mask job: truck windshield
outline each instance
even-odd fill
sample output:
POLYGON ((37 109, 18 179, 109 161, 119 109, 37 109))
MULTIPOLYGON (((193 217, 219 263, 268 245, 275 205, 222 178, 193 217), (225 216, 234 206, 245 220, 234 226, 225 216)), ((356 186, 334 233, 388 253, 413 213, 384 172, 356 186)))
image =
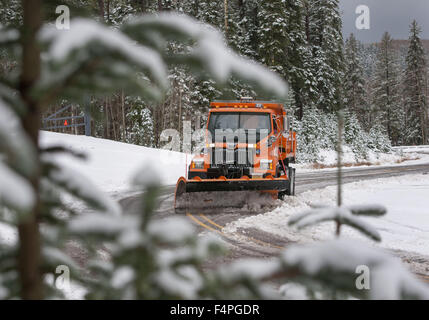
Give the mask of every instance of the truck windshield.
POLYGON ((267 134, 271 132, 271 128, 270 113, 249 113, 241 112, 237 113, 229 112, 214 112, 211 113, 208 125, 208 129, 212 136, 212 139, 214 142, 216 130, 220 130, 231 129, 234 131, 238 129, 244 129, 247 133, 249 129, 250 130, 256 130, 256 137, 258 142, 260 139, 261 130, 267 134))

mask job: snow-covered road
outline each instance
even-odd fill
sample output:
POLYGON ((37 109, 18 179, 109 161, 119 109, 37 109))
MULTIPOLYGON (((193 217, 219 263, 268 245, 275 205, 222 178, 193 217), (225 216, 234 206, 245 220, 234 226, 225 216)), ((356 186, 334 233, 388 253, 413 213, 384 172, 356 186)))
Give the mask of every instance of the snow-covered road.
MULTIPOLYGON (((429 252, 426 245, 429 239, 429 199, 429 176, 421 174, 429 171, 429 155, 419 155, 420 159, 397 164, 344 168, 343 181, 347 184, 345 188, 345 201, 350 204, 368 202, 384 204, 390 209, 388 215, 371 223, 379 230, 383 238, 382 246, 396 250, 409 251, 429 256, 429 252)), ((335 193, 336 175, 335 169, 326 169, 310 170, 297 167, 297 197, 287 199, 284 203, 278 202, 278 208, 273 211, 259 210, 252 212, 227 211, 203 216, 200 212, 189 212, 188 218, 197 228, 197 232, 214 232, 222 236, 232 247, 232 253, 225 260, 251 256, 265 257, 277 253, 278 249, 293 241, 306 242, 323 239, 332 238, 332 226, 326 225, 300 232, 295 231, 287 226, 287 219, 290 214, 304 209, 312 202, 333 203, 335 193)), ((130 179, 139 168, 149 163, 160 171, 163 186, 160 207, 157 213, 157 218, 163 218, 173 215, 174 183, 185 172, 186 160, 191 160, 185 154, 148 148, 96 138, 46 132, 42 132, 41 141, 43 146, 62 145, 88 154, 88 162, 79 161, 69 156, 58 156, 58 160, 88 176, 98 188, 121 200, 121 204, 126 212, 137 210, 141 196, 134 193, 130 186, 130 179)), ((0 241, 13 241, 17 238, 13 231, 0 225, 0 241)), ((360 237, 345 228, 344 235, 360 237)))
MULTIPOLYGON (((425 186, 425 176, 419 176, 420 185, 415 184, 416 178, 411 179, 408 175, 429 171, 429 155, 419 155, 420 159, 392 165, 387 162, 382 165, 344 168, 343 182, 348 183, 345 188, 345 200, 351 203, 373 202, 384 204, 389 208, 389 213, 386 217, 374 222, 384 238, 383 245, 390 248, 415 251, 424 254, 429 254, 424 244, 428 241, 429 217, 421 213, 422 208, 429 207, 424 195, 429 193, 425 186), (411 185, 406 181, 414 181, 411 185), (405 174, 403 177, 394 177, 405 174)), ((63 145, 88 154, 88 162, 79 162, 67 156, 58 159, 89 176, 101 190, 117 195, 126 210, 132 211, 138 203, 139 195, 126 196, 131 191, 129 182, 132 175, 142 166, 149 163, 159 170, 162 184, 167 185, 163 190, 161 206, 158 212, 158 217, 165 217, 173 214, 172 208, 174 187, 177 178, 184 174, 188 157, 182 153, 160 150, 100 139, 47 132, 42 132, 41 137, 42 145, 63 145)), ((284 227, 289 214, 304 208, 315 198, 327 203, 334 201, 336 179, 336 172, 332 169, 310 170, 297 167, 297 197, 288 199, 272 212, 260 214, 264 211, 250 212, 220 212, 210 216, 210 220, 216 225, 223 227, 225 232, 238 226, 250 228, 279 236, 285 236, 284 227), (270 223, 264 224, 270 217, 274 219, 270 223)), ((302 242, 309 238, 320 239, 331 235, 324 226, 321 230, 307 231, 310 236, 300 235, 302 242)), ((294 233, 288 228, 286 232, 288 241, 294 241, 294 233)))
MULTIPOLYGON (((416 165, 402 165, 349 168, 344 170, 342 179, 346 182, 344 194, 346 204, 367 203, 377 203, 385 205, 389 211, 385 217, 377 219, 369 219, 382 235, 383 240, 380 245, 394 252, 410 265, 414 272, 421 274, 429 274, 429 253, 426 245, 429 239, 429 212, 422 210, 428 208, 429 200, 425 198, 429 191, 429 175, 423 174, 429 171, 429 164, 418 161, 416 165), (408 201, 413 202, 409 210, 405 210, 408 206, 408 201)), ((264 258, 277 255, 280 249, 294 242, 309 242, 333 238, 333 226, 328 224, 298 232, 287 225, 288 217, 292 214, 307 209, 310 204, 331 204, 335 203, 336 187, 336 172, 331 170, 318 170, 314 172, 297 173, 298 196, 277 202, 278 208, 270 212, 262 210, 251 211, 229 210, 205 213, 199 210, 187 213, 187 217, 197 228, 200 233, 214 233, 223 239, 231 249, 229 255, 218 260, 208 261, 206 265, 211 266, 245 257, 264 258)), ((172 210, 174 186, 163 188, 162 201, 156 217, 161 219, 173 215, 175 210, 172 210)), ((137 210, 140 196, 135 195, 121 200, 122 207, 127 211, 137 210)), ((363 238, 358 234, 344 227, 344 236, 363 238)))
MULTIPOLYGON (((389 210, 385 216, 377 218, 365 218, 365 220, 376 228, 382 236, 381 246, 395 250, 407 251, 429 256, 429 174, 412 174, 400 176, 374 179, 349 183, 343 185, 343 200, 346 205, 365 204, 382 204, 389 210)), ((330 186, 323 188, 302 192, 295 197, 286 199, 281 206, 270 212, 239 219, 230 223, 224 228, 225 232, 233 234, 239 229, 256 229, 288 239, 294 242, 310 242, 334 238, 334 223, 327 223, 299 231, 287 225, 290 215, 309 209, 311 205, 324 205, 335 206, 337 186, 330 186)), ((343 227, 343 237, 357 238, 367 240, 349 227, 343 227)))

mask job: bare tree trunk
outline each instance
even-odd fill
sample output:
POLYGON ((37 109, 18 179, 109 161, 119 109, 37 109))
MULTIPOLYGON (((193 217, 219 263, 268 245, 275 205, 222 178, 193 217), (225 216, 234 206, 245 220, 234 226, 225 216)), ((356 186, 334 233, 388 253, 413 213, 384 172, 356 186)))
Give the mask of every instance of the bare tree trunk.
MULTIPOLYGON (((39 77, 40 73, 40 50, 37 43, 36 34, 42 23, 42 12, 41 8, 42 4, 42 0, 22 0, 23 7, 22 54, 22 67, 19 90, 22 99, 25 103, 27 108, 27 112, 22 120, 22 126, 36 147, 38 144, 38 140, 40 121, 40 107, 38 103, 30 93, 32 88, 39 77)), ((42 277, 40 267, 41 262, 40 251, 40 237, 38 221, 40 210, 39 187, 40 173, 39 169, 29 178, 36 197, 35 204, 31 213, 18 225, 19 241, 19 253, 18 257, 19 269, 19 274, 21 285, 21 295, 23 299, 43 299, 43 290, 42 277)), ((35 167, 40 168, 37 163, 35 167)))
POLYGON ((104 0, 98 0, 99 14, 103 21, 104 21, 104 11, 105 13, 104 4, 104 0))
POLYGON ((422 144, 427 144, 429 141, 428 142, 429 136, 428 138, 429 132, 428 133, 429 127, 429 89, 428 91, 429 85, 429 73, 427 69, 425 71, 425 107, 426 125, 426 141, 422 144))
POLYGON ((310 42, 310 27, 309 10, 309 5, 305 0, 304 4, 305 8, 305 28, 306 38, 307 42, 310 42))
POLYGON ((245 11, 244 4, 244 0, 238 0, 238 4, 240 16, 240 20, 244 19, 245 17, 245 11))
POLYGON ((124 95, 124 91, 122 89, 121 91, 121 102, 122 120, 123 132, 122 136, 123 141, 126 141, 127 133, 126 127, 125 110, 125 103, 124 99, 125 99, 124 95))
POLYGON ((110 139, 111 139, 111 120, 112 122, 110 115, 111 102, 109 97, 107 97, 106 100, 106 119, 107 121, 106 125, 107 129, 107 138, 110 139))
POLYGON ((161 106, 162 106, 161 109, 161 133, 165 128, 165 103, 162 103, 161 106))
POLYGON ((228 34, 228 0, 224 0, 224 16, 225 32, 225 38, 227 38, 228 34))
MULTIPOLYGON (((103 126, 103 138, 107 138, 109 137, 108 108, 108 102, 106 97, 104 107, 104 114, 105 114, 103 126)), ((104 20, 105 22, 105 9, 104 0, 97 0, 99 9, 99 14, 103 22, 104 20)), ((110 4, 108 0, 107 6, 108 14, 108 19, 106 20, 109 20, 110 8, 110 4)))
POLYGON ((110 127, 109 126, 109 108, 108 99, 106 96, 104 106, 104 138, 107 139, 108 139, 110 135, 109 134, 110 127))
POLYGON ((118 140, 117 137, 116 122, 114 116, 113 107, 112 103, 110 106, 110 110, 111 120, 113 132, 113 140, 117 141, 118 140))
POLYGON ((140 5, 141 11, 142 13, 146 13, 146 0, 140 0, 140 5))
MULTIPOLYGON (((428 115, 427 106, 425 105, 425 101, 422 101, 421 113, 421 117, 422 135, 422 143, 424 146, 427 142, 428 138, 428 115)), ((426 98, 424 96, 422 100, 426 100, 426 98)))
POLYGON ((107 0, 107 23, 111 22, 110 21, 110 0, 107 0))

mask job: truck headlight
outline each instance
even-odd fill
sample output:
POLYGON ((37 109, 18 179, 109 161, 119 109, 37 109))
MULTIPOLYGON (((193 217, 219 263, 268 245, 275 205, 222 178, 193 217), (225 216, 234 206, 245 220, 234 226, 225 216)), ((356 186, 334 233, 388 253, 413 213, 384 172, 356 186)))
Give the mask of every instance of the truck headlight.
POLYGON ((194 169, 203 169, 204 167, 204 161, 203 159, 199 159, 197 160, 193 160, 192 163, 191 167, 194 169))
POLYGON ((272 160, 265 159, 261 159, 263 160, 260 160, 260 169, 263 170, 272 170, 272 160))

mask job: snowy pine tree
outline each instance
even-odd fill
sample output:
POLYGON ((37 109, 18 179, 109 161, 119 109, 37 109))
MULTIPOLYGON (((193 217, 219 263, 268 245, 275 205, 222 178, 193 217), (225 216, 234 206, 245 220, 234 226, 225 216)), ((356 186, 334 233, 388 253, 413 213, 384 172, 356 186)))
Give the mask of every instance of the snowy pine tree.
POLYGON ((388 135, 385 127, 380 123, 375 123, 371 128, 368 134, 368 145, 370 149, 376 152, 383 152, 381 153, 391 152, 392 148, 391 142, 388 135))
POLYGON ((288 76, 287 75, 286 56, 285 51, 290 45, 290 41, 288 32, 288 12, 285 7, 285 2, 280 0, 268 0, 261 3, 258 13, 259 29, 258 35, 259 41, 258 55, 263 63, 284 77, 288 76))
POLYGON ((351 111, 345 111, 344 114, 344 142, 350 147, 355 155, 357 161, 360 157, 360 159, 366 159, 368 155, 368 151, 370 150, 370 146, 368 145, 369 139, 368 135, 363 128, 355 113, 351 111))
POLYGON ((421 30, 414 19, 410 27, 410 32, 408 53, 406 59, 407 64, 404 83, 404 89, 406 116, 405 143, 414 144, 426 144, 428 141, 428 128, 429 124, 428 117, 427 76, 427 65, 425 53, 419 35, 421 30))
POLYGON ((153 118, 150 110, 145 104, 139 97, 126 97, 125 102, 126 106, 129 111, 126 115, 127 120, 131 125, 127 133, 126 142, 130 143, 149 147, 153 147, 155 142, 153 118))
POLYGON ((395 146, 401 139, 402 129, 404 124, 403 117, 403 110, 399 94, 399 70, 397 58, 392 46, 392 39, 387 31, 383 36, 377 57, 374 82, 374 100, 373 102, 377 116, 377 122, 380 122, 386 129, 389 138, 395 146))
MULTIPOLYGON (((80 174, 61 165, 52 159, 52 154, 69 153, 79 157, 83 156, 62 147, 41 148, 39 144, 40 114, 50 104, 66 99, 72 102, 81 102, 86 95, 110 95, 120 88, 126 88, 129 95, 139 96, 145 101, 159 101, 168 89, 167 66, 179 65, 191 69, 198 76, 203 70, 219 83, 226 83, 232 74, 257 83, 266 90, 272 90, 281 96, 287 94, 287 87, 281 79, 263 68, 242 59, 225 47, 223 38, 216 32, 187 17, 168 14, 138 17, 129 20, 118 28, 111 28, 88 18, 75 18, 69 31, 65 33, 48 24, 44 24, 42 18, 43 6, 40 0, 22 0, 24 19, 21 33, 15 29, 0 29, 0 42, 12 52, 20 52, 20 81, 16 81, 14 73, 1 74, 0 101, 0 173, 2 181, 8 180, 10 187, 20 195, 19 199, 8 189, 0 188, 0 219, 18 231, 20 242, 2 249, 0 269, 0 289, 3 298, 13 298, 40 299, 44 297, 62 297, 51 282, 45 282, 44 277, 54 272, 54 266, 65 264, 71 267, 73 273, 77 271, 64 251, 65 242, 70 236, 70 230, 67 226, 74 218, 75 212, 64 200, 65 194, 85 203, 107 219, 122 214, 119 205, 103 194, 80 174), (184 44, 190 44, 196 49, 186 54, 166 55, 165 47, 172 40, 184 44), (3 275, 12 269, 5 288, 3 275), (58 216, 59 210, 67 215, 58 216), (45 226, 41 232, 41 221, 45 226), (213 58, 223 56, 221 60, 213 58), (155 33, 157 41, 153 41, 155 33)), ((88 282, 80 276, 75 276, 76 281, 88 282)), ((105 225, 101 225, 104 232, 110 229, 105 225)))
MULTIPOLYGON (((19 242, 12 244, 0 244, 0 299, 16 299, 63 298, 63 293, 54 286, 52 275, 56 266, 64 264, 70 267, 73 281, 85 288, 88 299, 175 298, 270 298, 261 281, 280 279, 301 283, 312 291, 314 282, 335 292, 342 291, 346 297, 373 298, 429 298, 428 289, 407 273, 398 262, 384 254, 360 244, 338 241, 308 246, 292 246, 272 261, 244 260, 213 270, 203 270, 204 259, 221 251, 219 243, 210 239, 196 239, 189 224, 181 219, 158 221, 152 219, 159 191, 157 174, 150 168, 144 168, 134 181, 144 194, 137 216, 125 215, 117 203, 101 192, 81 174, 55 161, 55 155, 61 152, 83 160, 84 155, 63 147, 42 148, 39 144, 40 114, 50 105, 66 99, 77 104, 88 94, 103 97, 113 95, 120 88, 126 88, 126 103, 133 124, 139 123, 134 132, 149 139, 152 124, 148 110, 154 111, 156 106, 165 106, 162 122, 180 123, 182 114, 174 114, 176 101, 183 101, 184 112, 194 117, 196 105, 203 107, 221 91, 216 85, 237 81, 233 90, 237 90, 248 80, 283 98, 286 92, 284 81, 263 68, 245 61, 225 47, 226 41, 215 31, 194 20, 169 14, 150 15, 128 19, 129 4, 136 12, 195 9, 195 15, 218 26, 225 22, 223 2, 228 4, 228 25, 242 5, 236 5, 231 2, 177 1, 112 1, 114 8, 101 14, 102 20, 115 27, 83 18, 73 20, 70 32, 62 32, 42 22, 42 0, 23 0, 23 24, 21 29, 0 29, 0 45, 17 55, 19 77, 13 72, 0 73, 0 220, 18 232, 19 242), (364 264, 374 270, 374 291, 358 291, 354 284, 356 265, 364 264), (66 253, 70 238, 79 242, 91 258, 84 273, 66 253), (70 198, 82 202, 94 212, 80 216, 65 200, 70 198), (392 290, 384 290, 385 282, 392 283, 392 290), (167 49, 173 42, 178 50, 167 49), (203 13, 197 7, 200 3, 205 8, 203 13)), ((301 5, 311 3, 308 40, 310 51, 301 46, 303 30, 295 30, 300 24, 298 9, 286 16, 289 46, 285 54, 284 75, 298 88, 302 79, 306 79, 304 92, 294 93, 290 105, 298 104, 297 97, 322 97, 317 103, 303 102, 303 119, 297 123, 300 149, 309 148, 308 155, 317 159, 320 148, 335 148, 337 139, 335 114, 321 112, 340 102, 337 80, 341 78, 341 48, 338 33, 337 0, 305 1, 301 5), (332 73, 325 81, 334 89, 328 92, 318 77, 326 76, 332 73), (298 55, 301 49, 306 54, 302 68, 298 55)), ((358 215, 380 213, 377 207, 347 207, 340 204, 335 210, 320 210, 299 219, 302 227, 316 222, 329 220, 350 225, 375 238, 377 234, 358 219, 358 215)), ((251 30, 251 36, 242 44, 235 36, 236 31, 231 26, 228 40, 244 55, 256 54, 259 43, 254 37, 258 22, 255 10, 260 4, 256 1, 245 1, 250 4, 237 30, 251 30)), ((367 143, 380 150, 390 144, 382 128, 372 127, 367 143)), ((360 137, 361 129, 354 114, 350 114, 345 121, 345 140, 352 142, 352 136, 360 137)), ((298 0, 282 4, 300 7, 298 0)))
POLYGON ((366 116, 369 111, 366 99, 365 84, 363 72, 359 55, 360 44, 352 33, 346 41, 345 46, 345 60, 346 68, 344 76, 345 109, 355 113, 357 116, 361 124, 365 124, 366 116))
POLYGON ((23 22, 22 21, 22 8, 21 4, 19 0, 1 0, 0 3, 0 21, 2 25, 7 26, 14 25, 18 25, 23 22))
POLYGON ((342 82, 344 70, 344 59, 342 29, 342 23, 339 11, 338 0, 309 0, 307 6, 306 19, 307 37, 311 47, 312 57, 312 73, 317 82, 317 91, 315 95, 315 105, 320 109, 326 111, 335 111, 341 109, 343 102, 342 82))
POLYGON ((237 41, 237 49, 241 54, 245 56, 253 59, 258 60, 258 46, 259 40, 258 36, 259 30, 259 22, 258 18, 259 6, 258 1, 254 0, 242 0, 237 2, 238 7, 237 9, 236 16, 238 20, 238 25, 236 37, 237 41))

